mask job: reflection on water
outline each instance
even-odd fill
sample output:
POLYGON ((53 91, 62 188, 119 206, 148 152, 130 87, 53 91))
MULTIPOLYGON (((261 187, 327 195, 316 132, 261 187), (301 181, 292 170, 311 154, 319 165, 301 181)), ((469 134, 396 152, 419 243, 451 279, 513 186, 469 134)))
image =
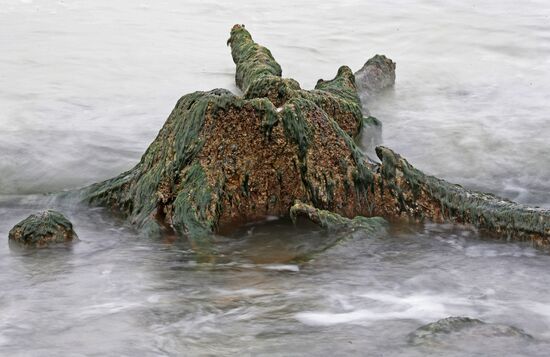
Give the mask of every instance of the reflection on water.
POLYGON ((179 96, 191 91, 222 87, 237 91, 233 83, 234 67, 225 40, 233 23, 245 23, 257 40, 269 46, 285 72, 310 89, 319 77, 330 78, 344 62, 356 70, 374 53, 385 53, 397 62, 396 90, 371 99, 369 110, 383 122, 383 141, 421 169, 473 188, 487 190, 521 202, 550 207, 548 98, 550 78, 550 9, 543 1, 445 2, 418 1, 414 6, 407 1, 290 2, 149 1, 7 0, 0 7, 0 78, 0 177, 0 257, 0 352, 11 355, 371 355, 545 355, 550 346, 549 255, 525 245, 495 242, 466 227, 439 225, 398 226, 371 238, 359 232, 342 240, 307 226, 295 227, 283 220, 245 227, 231 237, 216 237, 216 249, 208 259, 185 241, 149 241, 107 213, 41 194, 70 189, 113 176, 132 166, 158 131, 179 96), (73 221, 81 241, 69 249, 9 251, 6 234, 15 223, 35 211, 46 207, 59 209, 73 221), (421 325, 449 316, 468 316, 489 322, 515 326, 534 336, 533 340, 457 334, 439 346, 412 346, 407 336, 421 325))

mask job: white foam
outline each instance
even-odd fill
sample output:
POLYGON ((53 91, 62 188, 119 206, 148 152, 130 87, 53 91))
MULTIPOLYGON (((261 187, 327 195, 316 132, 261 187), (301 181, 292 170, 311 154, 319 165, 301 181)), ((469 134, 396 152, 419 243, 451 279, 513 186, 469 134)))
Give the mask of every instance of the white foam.
POLYGON ((416 294, 405 296, 399 296, 389 293, 375 293, 360 294, 359 296, 375 301, 369 304, 369 308, 364 308, 343 312, 317 311, 309 311, 297 313, 294 317, 299 321, 307 325, 320 326, 327 326, 344 323, 367 324, 376 321, 398 319, 413 319, 425 322, 436 320, 462 312, 472 306, 472 302, 460 297, 443 295, 420 294, 416 294))
POLYGON ((498 245, 500 246, 492 245, 484 245, 482 244, 470 246, 465 249, 465 256, 476 258, 481 257, 493 258, 491 257, 500 257, 504 256, 511 257, 533 257, 537 255, 537 252, 534 248, 528 247, 525 248, 514 245, 498 245))
POLYGON ((155 294, 148 297, 147 298, 147 302, 154 304, 156 304, 160 302, 161 296, 159 294, 155 294))
POLYGON ((271 264, 267 265, 263 265, 262 268, 265 269, 269 270, 286 271, 299 272, 300 269, 298 265, 284 264, 271 264))
POLYGON ((0 346, 5 345, 7 345, 9 343, 9 339, 4 335, 0 333, 0 346))
POLYGON ((123 301, 119 302, 110 302, 99 304, 92 305, 83 307, 80 313, 80 317, 88 317, 102 315, 107 315, 116 313, 130 309, 136 308, 141 305, 137 303, 131 303, 123 301))

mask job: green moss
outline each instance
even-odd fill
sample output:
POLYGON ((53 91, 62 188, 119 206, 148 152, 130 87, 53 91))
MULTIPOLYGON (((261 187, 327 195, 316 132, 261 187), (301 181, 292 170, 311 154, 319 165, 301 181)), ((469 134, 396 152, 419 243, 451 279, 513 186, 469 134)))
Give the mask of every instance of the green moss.
POLYGON ((430 200, 438 204, 444 217, 450 220, 473 224, 480 228, 499 233, 510 239, 531 239, 532 235, 546 237, 550 234, 550 211, 530 208, 490 194, 471 191, 459 186, 434 177, 426 175, 409 164, 406 160, 387 148, 377 147, 377 154, 382 161, 381 175, 384 183, 391 189, 392 194, 404 211, 411 212, 418 218, 423 218, 424 213, 423 208, 418 206, 417 202, 422 198, 430 200), (402 176, 406 185, 398 185, 395 178, 398 174, 402 176), (413 199, 405 200, 406 193, 410 193, 413 199))
POLYGON ((424 345, 428 347, 440 347, 445 345, 445 339, 451 335, 466 330, 470 330, 470 334, 476 334, 484 336, 487 338, 494 337, 507 337, 505 338, 517 337, 528 340, 533 340, 532 336, 513 326, 494 324, 489 324, 477 319, 473 319, 468 317, 449 317, 421 326, 415 331, 409 334, 408 339, 410 344, 415 345, 424 345))
POLYGON ((310 91, 303 90, 296 92, 296 95, 313 102, 321 108, 333 119, 338 122, 346 117, 351 115, 354 119, 354 126, 346 134, 353 136, 359 134, 363 118, 360 100, 357 94, 353 74, 347 66, 341 66, 335 78, 329 81, 319 80, 314 90, 310 91))
POLYGON ((252 82, 266 76, 275 76, 279 77, 283 74, 280 65, 276 62, 271 53, 268 49, 254 42, 249 32, 244 27, 244 25, 236 25, 232 28, 228 44, 231 44, 233 60, 237 66, 236 71, 236 82, 239 88, 245 92, 252 82))
POLYGON ((204 126, 206 111, 224 109, 230 104, 242 106, 243 100, 234 96, 231 92, 221 89, 217 89, 207 92, 195 92, 182 97, 178 102, 154 141, 145 152, 140 161, 133 169, 114 178, 92 186, 85 190, 85 199, 94 204, 106 205, 128 217, 139 227, 148 222, 158 205, 160 198, 158 192, 161 185, 166 185, 169 192, 173 192, 182 180, 179 173, 192 162, 205 143, 199 138, 204 126))
POLYGON ((276 76, 268 75, 256 79, 248 85, 244 94, 244 98, 248 99, 259 98, 272 98, 275 103, 284 104, 289 99, 296 96, 300 89, 299 83, 292 79, 283 78, 276 76))
POLYGON ((207 109, 211 106, 215 107, 214 111, 219 108, 224 109, 228 104, 238 100, 231 92, 220 89, 207 92, 197 92, 184 97, 185 99, 182 101, 180 111, 175 119, 175 124, 173 132, 178 134, 174 137, 175 143, 175 156, 172 169, 178 171, 182 167, 191 162, 196 155, 202 148, 204 143, 199 139, 203 126, 207 109))
POLYGON ((158 222, 152 218, 147 218, 142 224, 139 232, 142 237, 149 238, 159 238, 163 237, 165 233, 165 229, 158 222))
POLYGON ((367 116, 369 117, 364 117, 362 121, 364 126, 368 126, 381 127, 382 125, 382 123, 376 118, 372 116, 367 116))
POLYGON ((262 130, 266 138, 271 138, 271 134, 274 127, 279 121, 279 117, 275 107, 267 98, 262 98, 258 99, 253 99, 248 101, 256 111, 259 115, 263 116, 262 125, 262 130))
POLYGON ((360 100, 357 93, 357 89, 355 85, 355 79, 354 75, 352 71, 349 67, 345 66, 341 66, 338 70, 336 77, 334 79, 326 81, 320 80, 316 83, 315 89, 331 93, 342 99, 355 104, 360 105, 360 100))
POLYGON ((293 98, 285 104, 281 112, 281 119, 286 136, 298 146, 300 159, 303 160, 308 150, 312 137, 312 130, 309 126, 306 116, 308 114, 313 110, 318 110, 315 105, 315 104, 310 101, 300 98, 293 98))
POLYGON ((50 244, 65 243, 78 238, 73 229, 72 223, 59 212, 52 210, 47 210, 42 212, 31 215, 22 221, 15 225, 9 233, 9 238, 10 242, 15 242, 27 246, 45 247, 50 244))
MULTIPOLYGON (((469 223, 512 236, 550 235, 549 212, 537 211, 485 194, 468 191, 460 187, 424 174, 410 165, 402 158, 386 148, 376 148, 383 165, 375 165, 358 149, 351 136, 356 135, 363 125, 378 126, 379 122, 373 117, 364 118, 355 85, 354 75, 348 67, 342 66, 333 80, 320 80, 313 91, 302 90, 296 80, 283 78, 281 69, 268 49, 255 43, 245 27, 237 24, 232 30, 229 42, 236 67, 236 83, 244 91, 244 97, 238 97, 223 89, 188 94, 180 99, 154 141, 134 168, 112 179, 91 186, 83 191, 86 199, 92 203, 107 206, 127 217, 139 227, 155 232, 172 224, 180 234, 188 233, 194 237, 202 237, 216 230, 219 219, 227 208, 222 206, 224 199, 232 199, 241 195, 251 198, 249 185, 256 172, 247 172, 238 184, 226 187, 224 174, 216 182, 210 182, 218 175, 213 166, 203 167, 197 159, 212 128, 205 127, 211 120, 234 120, 234 116, 224 116, 229 110, 247 116, 251 110, 262 119, 260 129, 249 134, 265 135, 265 144, 270 146, 273 130, 280 123, 290 148, 297 147, 298 160, 294 160, 294 152, 289 158, 302 180, 291 184, 302 185, 314 207, 340 209, 347 204, 337 199, 342 196, 338 190, 344 190, 347 195, 356 195, 359 207, 352 207, 354 211, 373 214, 377 204, 388 210, 387 215, 396 215, 392 202, 401 214, 420 219, 437 215, 438 209, 430 210, 420 206, 419 202, 437 204, 446 219, 469 223), (307 158, 313 148, 318 123, 322 135, 335 136, 346 143, 347 151, 329 154, 343 157, 332 157, 326 162, 336 162, 341 172, 347 173, 343 179, 334 174, 331 167, 307 167, 318 164, 307 158), (376 184, 387 197, 376 197, 376 184), (161 226, 151 225, 155 219, 161 222, 161 226)), ((290 202, 298 197, 280 197, 268 192, 269 201, 274 207, 276 202, 290 202)), ((324 224, 329 224, 334 217, 322 212, 317 212, 324 224)), ((275 170, 280 186, 287 185, 278 168, 269 168, 275 170)), ((392 66, 384 57, 375 58, 392 66)), ((255 202, 250 202, 250 209, 254 208, 255 202)))
POLYGON ((212 189, 208 184, 204 170, 199 164, 193 164, 184 174, 181 185, 181 189, 174 203, 174 208, 173 225, 178 232, 188 234, 191 236, 203 236, 213 231, 216 223, 215 213, 212 209, 212 202, 213 198, 212 189))
POLYGON ((382 217, 371 217, 369 218, 358 216, 352 219, 346 218, 330 211, 318 209, 298 201, 290 208, 290 217, 295 224, 299 216, 300 217, 305 217, 321 227, 330 231, 345 230, 361 230, 373 234, 387 227, 387 223, 382 217))
POLYGON ((353 182, 356 193, 359 196, 364 196, 367 201, 373 201, 374 186, 375 182, 373 172, 373 166, 368 164, 366 155, 361 151, 350 136, 346 134, 342 128, 333 120, 327 118, 333 129, 346 144, 353 159, 355 169, 353 172, 353 182))

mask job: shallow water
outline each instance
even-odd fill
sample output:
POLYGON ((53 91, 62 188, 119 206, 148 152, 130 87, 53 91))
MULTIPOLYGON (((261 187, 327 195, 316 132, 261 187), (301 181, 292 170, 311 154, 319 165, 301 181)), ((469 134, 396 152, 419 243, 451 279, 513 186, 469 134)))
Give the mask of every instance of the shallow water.
POLYGON ((528 204, 550 207, 550 120, 550 7, 543 1, 446 2, 420 1, 413 5, 408 1, 348 1, 332 3, 282 1, 272 3, 195 1, 2 1, 0 9, 0 143, 0 238, 18 221, 38 209, 53 206, 68 214, 82 241, 69 249, 11 252, 5 240, 0 249, 0 353, 8 355, 316 355, 323 354, 390 355, 546 355, 550 345, 550 280, 547 273, 550 255, 525 245, 490 241, 469 228, 446 225, 393 226, 386 232, 370 238, 359 233, 326 250, 337 239, 309 227, 295 227, 282 220, 245 228, 234 237, 219 238, 220 252, 215 256, 193 250, 185 241, 167 242, 147 240, 103 211, 55 200, 43 193, 75 188, 116 175, 132 166, 155 136, 177 99, 188 92, 219 87, 233 89, 234 66, 225 43, 231 25, 244 22, 256 40, 270 47, 286 74, 311 89, 318 78, 331 78, 342 63, 357 69, 374 53, 384 53, 397 62, 396 90, 368 100, 369 111, 383 122, 383 141, 419 168, 471 188, 488 191, 528 204), (412 346, 406 336, 423 324, 446 317, 462 315, 521 328, 533 336, 533 340, 479 336, 458 337, 443 346, 412 346), (314 259, 303 261, 300 257, 315 252, 314 259))

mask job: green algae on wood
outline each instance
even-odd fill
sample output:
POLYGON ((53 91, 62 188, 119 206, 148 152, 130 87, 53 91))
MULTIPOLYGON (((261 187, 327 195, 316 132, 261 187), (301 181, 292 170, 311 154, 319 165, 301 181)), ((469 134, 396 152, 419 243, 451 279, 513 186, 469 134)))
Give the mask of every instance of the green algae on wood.
POLYGON ((330 231, 343 230, 362 230, 370 233, 374 233, 383 229, 387 226, 387 222, 382 217, 369 217, 357 216, 351 219, 339 215, 330 211, 318 209, 310 205, 297 201, 290 209, 290 217, 295 224, 299 217, 303 217, 325 229, 330 231))
POLYGON ((401 216, 421 220, 426 218, 437 221, 449 221, 470 224, 487 231, 496 233, 503 238, 530 241, 539 246, 548 246, 550 242, 550 211, 525 206, 487 193, 475 192, 426 174, 410 165, 404 158, 385 147, 377 147, 376 152, 382 162, 379 177, 380 196, 390 196, 379 200, 391 203, 381 208, 379 212, 386 216, 401 216))
POLYGON ((231 45, 233 60, 237 66, 235 79, 238 87, 246 91, 253 81, 260 79, 266 76, 275 76, 279 77, 283 74, 280 65, 276 62, 271 53, 270 50, 254 42, 249 32, 244 27, 244 25, 235 25, 231 31, 231 36, 227 43, 231 45))
POLYGON ((236 84, 244 93, 241 97, 223 89, 187 94, 180 99, 157 136, 134 168, 114 178, 88 187, 82 193, 88 202, 109 207, 142 229, 203 239, 211 233, 225 233, 242 224, 261 220, 268 216, 289 216, 289 210, 297 200, 315 209, 352 219, 356 216, 463 222, 495 232, 508 238, 529 239, 540 245, 548 245, 550 233, 550 214, 546 211, 532 209, 485 194, 473 192, 424 174, 387 148, 376 148, 381 164, 373 163, 357 146, 353 139, 362 129, 380 123, 373 118, 363 118, 354 75, 348 67, 341 66, 333 80, 319 80, 314 90, 303 90, 295 79, 283 78, 281 68, 268 49, 256 43, 243 25, 234 25, 228 42, 236 67, 236 84))
POLYGON ((284 216, 296 198, 327 209, 336 209, 348 215, 356 215, 361 212, 356 208, 366 205, 366 197, 357 197, 357 201, 350 200, 345 191, 352 191, 349 186, 358 170, 353 168, 363 159, 347 134, 315 103, 299 96, 289 99, 279 110, 266 98, 245 99, 222 90, 215 90, 210 92, 197 92, 183 97, 178 103, 157 137, 143 156, 139 164, 129 171, 115 178, 92 186, 86 190, 85 195, 90 202, 108 206, 121 213, 140 227, 146 225, 151 228, 151 221, 159 222, 160 229, 176 230, 179 234, 201 235, 205 232, 219 232, 249 221, 259 220, 268 215, 284 216), (363 205, 356 205, 359 200, 365 201, 363 205))
POLYGON ((314 90, 301 90, 299 83, 293 79, 283 78, 281 68, 268 49, 254 42, 250 34, 243 25, 236 25, 232 28, 230 38, 227 43, 231 45, 233 59, 236 65, 236 84, 243 91, 245 99, 260 98, 269 98, 275 106, 280 107, 292 98, 302 98, 313 102, 319 106, 343 128, 349 135, 354 136, 359 133, 363 116, 361 110, 361 104, 358 96, 353 73, 349 67, 341 66, 338 70, 335 78, 331 80, 319 80, 314 90))

